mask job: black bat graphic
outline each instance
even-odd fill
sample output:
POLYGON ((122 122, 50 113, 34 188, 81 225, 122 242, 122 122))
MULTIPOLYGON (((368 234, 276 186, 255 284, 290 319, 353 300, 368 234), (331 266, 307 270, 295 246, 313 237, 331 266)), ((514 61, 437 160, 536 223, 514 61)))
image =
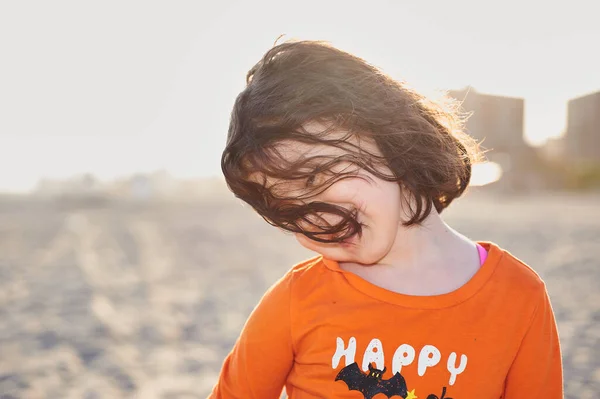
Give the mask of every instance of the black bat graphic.
POLYGON ((441 398, 438 398, 436 395, 432 394, 428 395, 427 398, 428 399, 451 399, 453 398, 445 397, 446 391, 446 387, 443 387, 442 394, 441 398))
POLYGON ((377 394, 381 393, 385 394, 388 398, 397 395, 403 398, 407 397, 407 387, 404 377, 398 372, 391 378, 387 380, 382 380, 382 376, 387 369, 380 370, 373 367, 369 363, 369 374, 367 375, 360 370, 356 362, 355 362, 341 369, 334 381, 343 380, 347 385, 349 390, 353 390, 360 391, 363 395, 365 399, 370 399, 377 394))

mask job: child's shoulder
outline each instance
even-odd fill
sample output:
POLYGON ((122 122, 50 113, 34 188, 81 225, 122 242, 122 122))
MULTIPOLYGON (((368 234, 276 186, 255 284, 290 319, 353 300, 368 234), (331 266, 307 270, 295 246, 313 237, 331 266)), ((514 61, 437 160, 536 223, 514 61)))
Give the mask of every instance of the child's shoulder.
POLYGON ((316 255, 295 264, 290 268, 287 271, 275 285, 283 285, 291 289, 292 285, 296 287, 301 286, 312 285, 322 277, 326 272, 326 267, 322 255, 316 255))
POLYGON ((296 280, 299 279, 314 277, 316 275, 323 273, 325 266, 322 255, 316 255, 300 262, 292 266, 286 274, 288 276, 296 280))
POLYGON ((324 265, 322 261, 322 256, 318 255, 307 259, 294 265, 284 274, 268 288, 263 296, 263 301, 285 302, 290 300, 292 292, 298 291, 298 287, 303 288, 303 290, 310 289, 310 283, 319 280, 317 276, 323 273, 324 265))
POLYGON ((494 244, 488 243, 490 255, 495 254, 498 261, 495 274, 496 278, 509 284, 511 288, 522 292, 529 292, 534 295, 538 294, 546 289, 545 284, 541 276, 529 265, 508 251, 494 244))

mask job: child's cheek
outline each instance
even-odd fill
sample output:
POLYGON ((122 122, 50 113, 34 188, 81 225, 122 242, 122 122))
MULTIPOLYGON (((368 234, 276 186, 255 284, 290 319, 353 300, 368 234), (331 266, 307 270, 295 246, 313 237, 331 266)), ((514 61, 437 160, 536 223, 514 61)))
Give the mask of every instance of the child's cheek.
POLYGON ((343 218, 339 215, 328 213, 320 213, 316 214, 309 214, 305 216, 306 220, 303 219, 298 221, 299 227, 308 232, 320 232, 319 226, 326 227, 329 225, 332 226, 336 225, 342 222, 343 218))
POLYGON ((364 190, 358 179, 346 179, 338 182, 331 187, 324 194, 323 200, 331 203, 351 205, 352 208, 359 209, 362 207, 361 200, 361 189, 364 190))
POLYGON ((310 239, 303 234, 299 233, 295 233, 294 235, 300 244, 301 245, 305 248, 311 251, 319 253, 324 256, 323 251, 321 247, 324 245, 320 245, 317 242, 310 239))

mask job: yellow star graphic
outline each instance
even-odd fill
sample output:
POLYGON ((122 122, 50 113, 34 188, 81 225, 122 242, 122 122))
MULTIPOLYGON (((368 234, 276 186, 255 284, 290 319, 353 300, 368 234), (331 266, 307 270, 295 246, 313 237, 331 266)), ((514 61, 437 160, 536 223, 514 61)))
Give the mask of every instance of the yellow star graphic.
POLYGON ((406 399, 414 399, 418 397, 415 394, 415 389, 411 390, 413 391, 408 392, 406 399))

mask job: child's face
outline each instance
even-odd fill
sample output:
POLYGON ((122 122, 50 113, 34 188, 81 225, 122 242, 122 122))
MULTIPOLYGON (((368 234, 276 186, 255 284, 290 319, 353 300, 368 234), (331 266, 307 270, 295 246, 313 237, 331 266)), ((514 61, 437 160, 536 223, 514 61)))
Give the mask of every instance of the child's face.
MULTIPOLYGON (((401 203, 401 191, 398 183, 384 181, 365 170, 351 164, 341 164, 335 166, 332 172, 339 172, 351 168, 355 169, 357 176, 341 180, 335 183, 323 192, 310 198, 307 202, 316 201, 332 204, 351 210, 357 210, 357 221, 363 225, 362 235, 356 234, 346 241, 341 243, 323 243, 312 240, 303 234, 297 233, 296 237, 300 244, 308 249, 321 254, 327 258, 342 262, 354 262, 364 264, 374 264, 384 258, 392 248, 402 224, 401 203)), ((284 157, 293 161, 302 156, 307 157, 318 155, 335 157, 344 154, 345 150, 329 146, 317 146, 298 143, 294 143, 290 145, 282 145, 279 149, 284 157)), ((361 142, 360 146, 373 154, 382 156, 374 144, 361 142)), ((323 217, 331 223, 335 224, 340 221, 338 216, 324 213, 323 217)), ((390 175, 391 171, 387 169, 380 172, 390 175)))

